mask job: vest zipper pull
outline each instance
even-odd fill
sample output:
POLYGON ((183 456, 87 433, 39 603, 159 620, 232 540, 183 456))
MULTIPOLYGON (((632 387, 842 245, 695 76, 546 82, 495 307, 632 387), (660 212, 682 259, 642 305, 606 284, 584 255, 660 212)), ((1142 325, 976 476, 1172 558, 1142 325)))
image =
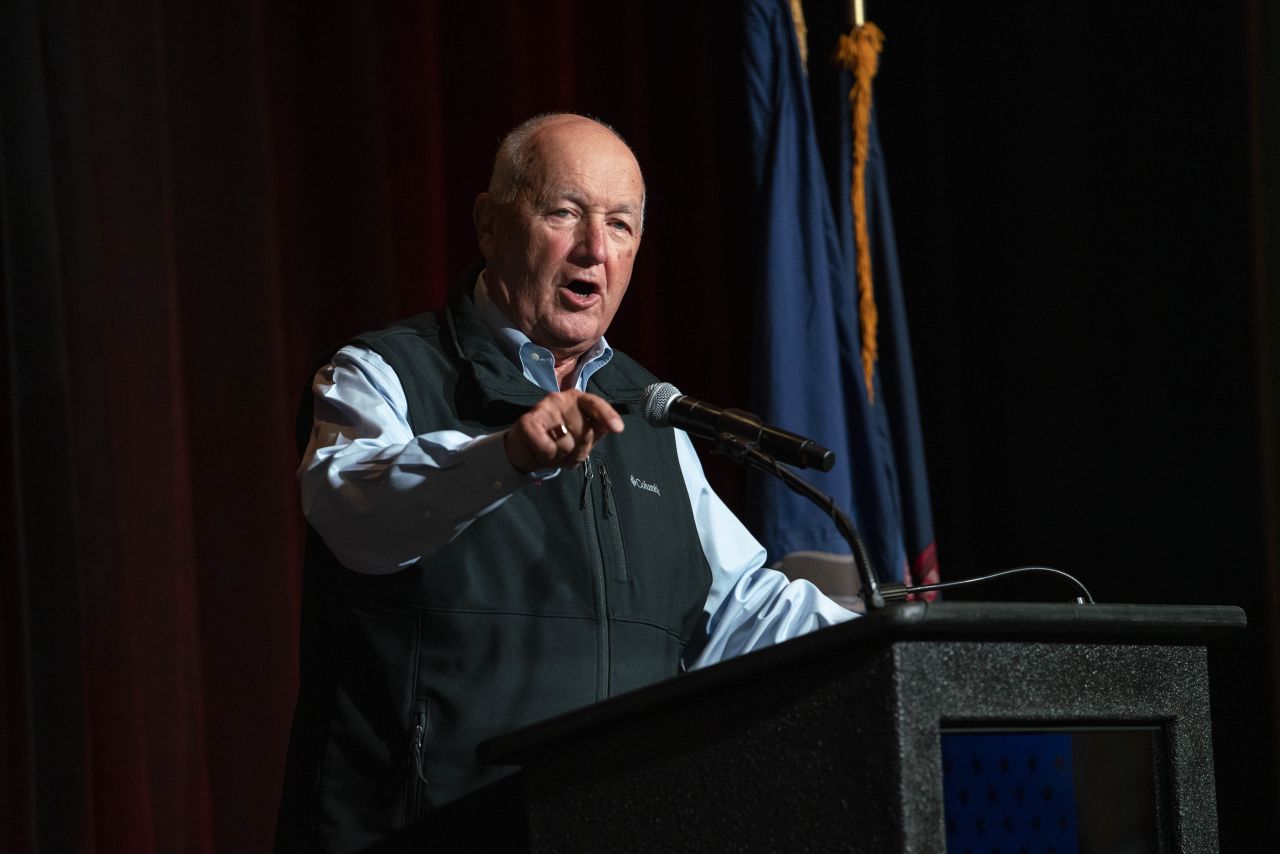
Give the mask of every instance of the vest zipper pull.
POLYGON ((416 724, 413 731, 412 750, 413 763, 417 777, 424 783, 427 783, 423 769, 423 744, 425 732, 424 727, 420 724, 416 724))
POLYGON ((605 464, 601 462, 600 469, 602 482, 603 514, 605 518, 611 517, 610 498, 611 482, 605 464))
POLYGON ((414 723, 411 734, 411 754, 410 758, 416 776, 423 784, 429 784, 424 772, 424 759, 425 737, 429 714, 427 701, 415 701, 414 718, 414 723))
POLYGON ((587 494, 590 481, 593 476, 590 456, 582 462, 583 480, 580 498, 580 510, 585 510, 587 506, 587 494))

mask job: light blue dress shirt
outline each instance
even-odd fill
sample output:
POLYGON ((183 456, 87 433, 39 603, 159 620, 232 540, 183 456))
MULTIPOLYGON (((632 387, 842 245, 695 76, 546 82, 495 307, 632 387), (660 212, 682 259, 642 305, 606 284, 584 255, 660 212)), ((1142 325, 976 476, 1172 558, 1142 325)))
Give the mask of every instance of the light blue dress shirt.
MULTIPOLYGON (((558 475, 558 470, 525 474, 516 470, 506 456, 503 432, 475 438, 451 429, 413 435, 403 388, 394 372, 376 352, 346 345, 317 374, 312 385, 316 422, 298 473, 304 514, 343 565, 360 573, 385 574, 408 567, 461 534, 478 517, 498 510, 509 495, 531 483, 558 475)), ((699 667, 856 617, 805 581, 793 581, 765 566, 765 550, 711 489, 687 433, 672 431, 701 545, 713 577, 706 604, 708 640, 686 667, 699 667)), ((482 273, 475 291, 477 307, 498 341, 529 381, 549 392, 558 390, 553 356, 514 327, 488 298, 482 273)), ((575 387, 584 391, 591 375, 609 362, 613 352, 603 338, 581 359, 575 387)))

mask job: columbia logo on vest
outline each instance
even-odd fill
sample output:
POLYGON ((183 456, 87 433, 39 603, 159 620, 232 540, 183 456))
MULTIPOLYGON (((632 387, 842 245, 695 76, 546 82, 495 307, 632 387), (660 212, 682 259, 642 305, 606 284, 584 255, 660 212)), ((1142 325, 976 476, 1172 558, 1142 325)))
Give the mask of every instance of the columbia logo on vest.
POLYGON ((652 492, 658 495, 661 495, 660 490, 657 486, 639 479, 632 475, 630 478, 630 483, 636 488, 652 492))

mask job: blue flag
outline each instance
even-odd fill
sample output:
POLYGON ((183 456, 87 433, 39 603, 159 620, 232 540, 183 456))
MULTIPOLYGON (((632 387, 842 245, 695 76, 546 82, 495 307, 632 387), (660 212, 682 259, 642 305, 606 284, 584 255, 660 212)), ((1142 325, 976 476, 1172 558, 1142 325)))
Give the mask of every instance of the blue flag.
MULTIPOLYGON (((817 138, 808 85, 788 3, 784 0, 749 0, 745 5, 744 61, 753 188, 758 203, 753 212, 758 298, 754 332, 753 407, 767 422, 810 437, 836 452, 838 462, 830 473, 804 473, 853 517, 881 578, 925 583, 938 575, 907 326, 881 151, 873 119, 866 172, 867 204, 878 323, 878 359, 870 400, 862 372, 854 237, 848 195, 852 171, 849 107, 842 98, 844 138, 837 148, 842 161, 832 166, 844 193, 833 200, 817 138)), ((821 510, 772 479, 752 478, 756 527, 773 561, 800 549, 848 554, 850 549, 821 510)), ((836 74, 832 67, 814 72, 836 74)))

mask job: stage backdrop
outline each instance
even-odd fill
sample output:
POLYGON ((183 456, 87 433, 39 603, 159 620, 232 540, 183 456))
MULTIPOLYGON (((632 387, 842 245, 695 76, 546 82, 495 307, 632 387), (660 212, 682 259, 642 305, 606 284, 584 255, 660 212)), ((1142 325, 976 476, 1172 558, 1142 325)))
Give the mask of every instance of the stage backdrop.
MULTIPOLYGON (((633 142, 648 177, 649 219, 632 289, 611 340, 693 395, 730 405, 747 401, 754 295, 743 259, 746 170, 737 12, 718 4, 474 3, 55 2, 0 5, 0 203, 7 368, 0 380, 9 432, 0 472, 3 573, 0 577, 0 850, 63 852, 253 852, 269 848, 294 690, 301 531, 294 480, 293 413, 310 369, 350 335, 440 303, 448 276, 475 258, 469 210, 500 134, 535 111, 566 109, 602 115, 633 142)), ((1245 604, 1253 627, 1226 663, 1231 682, 1214 685, 1219 751, 1224 850, 1248 850, 1276 805, 1271 643, 1275 611, 1266 569, 1259 365, 1251 273, 1249 90, 1249 1, 1174 13, 1165 5, 1085 23, 1059 10, 870 10, 888 35, 876 96, 914 342, 939 544, 950 578, 1015 562, 1057 563, 1084 576, 1103 599, 1245 604)), ((711 460, 713 482, 742 510, 742 479, 711 460)), ((811 62, 825 62, 833 43, 815 31, 811 62)))

